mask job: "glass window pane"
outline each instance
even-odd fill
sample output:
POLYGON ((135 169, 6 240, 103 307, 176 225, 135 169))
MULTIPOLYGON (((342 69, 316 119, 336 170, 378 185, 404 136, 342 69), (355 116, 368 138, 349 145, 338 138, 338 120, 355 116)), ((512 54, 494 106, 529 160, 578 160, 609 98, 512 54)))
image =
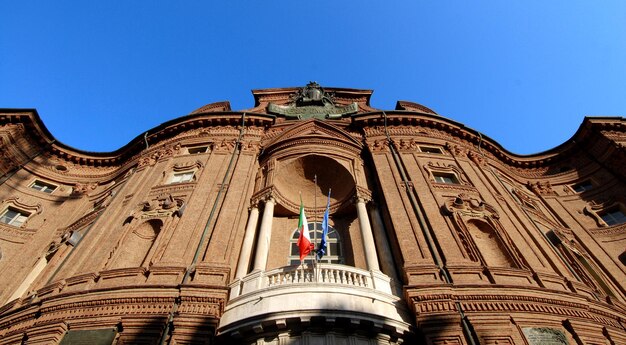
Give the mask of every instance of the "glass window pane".
POLYGON ((0 217, 0 222, 11 225, 16 226, 21 226, 28 218, 29 214, 25 212, 21 212, 17 210, 12 208, 7 208, 0 217))
POLYGON ((341 254, 339 251, 339 244, 337 243, 329 243, 328 245, 329 253, 327 254, 331 255, 340 256, 341 254))
POLYGON ((420 151, 425 153, 442 154, 442 153, 441 149, 432 147, 420 147, 420 151))
POLYGON ((192 181, 193 179, 194 173, 193 171, 191 172, 177 173, 172 176, 171 183, 178 183, 192 181))
POLYGON ((21 226, 26 221, 27 217, 22 215, 19 215, 15 217, 11 223, 11 225, 17 226, 21 226))
POLYGON ((201 146, 199 147, 189 147, 188 149, 188 153, 191 154, 205 153, 207 151, 207 147, 205 146, 201 146))
POLYGON ((30 187, 33 189, 43 192, 48 193, 52 193, 56 188, 56 186, 44 182, 38 181, 36 181, 32 183, 30 187))
POLYGON ((593 186, 590 181, 585 181, 581 183, 573 186, 574 191, 578 193, 581 193, 585 191, 591 190, 593 187, 593 186))
POLYGON ((443 173, 433 173, 434 180, 439 183, 454 184, 459 184, 457 177, 453 174, 443 173))
MULTIPOLYGON (((319 262, 334 263, 342 263, 343 259, 341 257, 341 248, 339 235, 335 229, 329 226, 328 233, 328 245, 326 254, 319 262)), ((290 240, 290 251, 288 259, 291 264, 299 264, 299 249, 297 245, 297 240, 299 237, 299 230, 295 229, 290 240)), ((308 225, 312 242, 315 242, 315 249, 317 249, 321 240, 323 231, 321 226, 321 222, 310 222, 308 225), (315 227, 318 230, 314 230, 315 227)))
POLYGON ((9 224, 12 220, 18 213, 10 209, 8 209, 7 208, 0 218, 0 222, 7 224, 9 224))
POLYGON ((618 210, 612 210, 600 215, 603 220, 606 224, 610 226, 623 223, 626 222, 626 214, 624 214, 621 210, 617 209, 618 210))

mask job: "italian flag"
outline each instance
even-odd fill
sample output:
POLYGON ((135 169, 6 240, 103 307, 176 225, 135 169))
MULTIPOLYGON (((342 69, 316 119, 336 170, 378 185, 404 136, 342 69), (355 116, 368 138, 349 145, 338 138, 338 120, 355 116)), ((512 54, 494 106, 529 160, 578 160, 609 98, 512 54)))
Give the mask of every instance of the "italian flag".
POLYGON ((297 243, 300 253, 300 259, 301 261, 310 253, 313 248, 313 244, 311 243, 311 239, 309 234, 308 225, 304 210, 303 204, 301 199, 301 204, 300 206, 298 228, 300 233, 297 243))

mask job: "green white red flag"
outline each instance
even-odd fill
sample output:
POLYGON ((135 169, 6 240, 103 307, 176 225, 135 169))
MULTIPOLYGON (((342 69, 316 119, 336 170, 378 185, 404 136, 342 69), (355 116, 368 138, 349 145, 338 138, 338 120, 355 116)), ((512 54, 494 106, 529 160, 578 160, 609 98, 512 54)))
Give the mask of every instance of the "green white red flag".
POLYGON ((300 232, 297 244, 299 248, 300 254, 300 259, 301 261, 312 251, 314 246, 311 240, 309 233, 308 225, 303 205, 302 200, 301 201, 299 216, 298 228, 300 232))

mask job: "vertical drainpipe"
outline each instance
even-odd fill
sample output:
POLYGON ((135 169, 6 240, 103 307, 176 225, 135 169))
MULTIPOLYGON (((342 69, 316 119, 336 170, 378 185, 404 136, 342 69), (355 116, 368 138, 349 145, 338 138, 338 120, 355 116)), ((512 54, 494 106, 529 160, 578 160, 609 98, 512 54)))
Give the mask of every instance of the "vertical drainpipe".
MULTIPOLYGON (((190 276, 195 270, 195 266, 199 257, 204 242, 211 224, 215 215, 219 201, 224 191, 224 187, 230 176, 231 169, 236 156, 238 157, 240 153, 241 141, 245 127, 245 117, 246 113, 242 113, 242 122, 240 132, 237 140, 226 171, 223 178, 221 186, 217 194, 212 208, 193 257, 192 262, 187 268, 181 282, 178 287, 179 291, 179 297, 175 299, 174 305, 168 316, 165 328, 162 333, 159 344, 164 345, 173 323, 174 316, 181 304, 181 298, 180 298, 182 286, 187 283, 190 276)), ((208 243, 210 243, 213 232, 210 233, 208 243)), ((169 345, 171 338, 167 340, 169 345)))
MULTIPOLYGON (((417 217, 420 228, 427 242, 428 248, 442 277, 447 284, 452 284, 452 280, 450 275, 441 258, 442 256, 438 248, 434 242, 433 237, 432 230, 426 221, 420 205, 418 197, 412 188, 401 160, 397 152, 394 144, 388 132, 387 125, 387 116, 383 110, 384 122, 384 128, 390 150, 396 167, 399 171, 413 210, 417 217)), ((464 336, 470 345, 477 345, 479 343, 469 321, 464 313, 460 302, 455 301, 456 308, 460 315, 464 336)))

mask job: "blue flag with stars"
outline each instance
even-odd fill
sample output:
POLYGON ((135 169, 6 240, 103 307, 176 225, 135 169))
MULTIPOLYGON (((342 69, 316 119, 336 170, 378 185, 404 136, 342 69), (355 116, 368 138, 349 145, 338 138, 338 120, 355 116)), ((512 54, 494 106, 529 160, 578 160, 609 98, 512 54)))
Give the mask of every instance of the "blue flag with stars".
POLYGON ((329 218, 330 198, 330 191, 329 189, 327 204, 325 212, 323 217, 322 224, 322 236, 317 252, 317 257, 320 261, 325 254, 326 256, 327 247, 328 225, 329 218))

